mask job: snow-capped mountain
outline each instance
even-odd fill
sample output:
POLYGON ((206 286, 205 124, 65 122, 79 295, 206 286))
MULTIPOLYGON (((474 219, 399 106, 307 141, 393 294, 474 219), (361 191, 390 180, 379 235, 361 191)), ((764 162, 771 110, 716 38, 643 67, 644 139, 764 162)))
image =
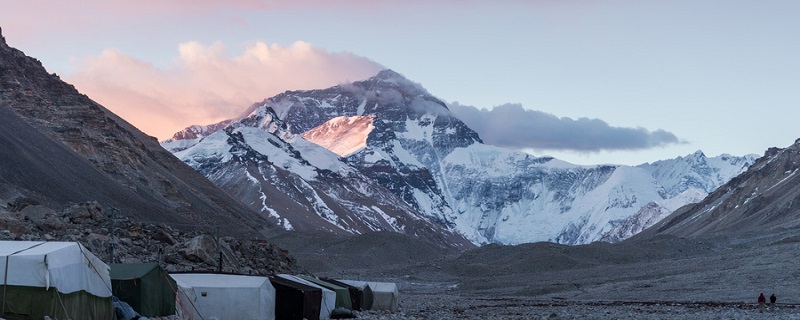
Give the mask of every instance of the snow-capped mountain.
POLYGON ((743 157, 736 157, 726 154, 711 158, 706 157, 700 150, 685 157, 648 163, 637 166, 650 172, 657 184, 663 187, 662 199, 647 204, 634 214, 621 221, 615 222, 613 228, 602 236, 600 240, 610 242, 620 241, 640 232, 658 222, 679 208, 687 204, 696 203, 702 200, 709 194, 731 179, 744 171, 757 160, 757 155, 747 155, 743 157))
POLYGON ((800 174, 800 138, 794 144, 786 148, 771 148, 744 172, 712 192, 700 202, 679 209, 646 231, 649 235, 658 234, 668 234, 686 237, 732 234, 742 235, 747 233, 760 234, 797 229, 800 225, 800 174))
POLYGON ((264 106, 253 111, 250 115, 206 136, 195 144, 174 154, 229 193, 287 230, 323 230, 335 233, 359 233, 382 230, 410 234, 447 247, 467 247, 472 245, 459 235, 415 212, 410 206, 396 197, 391 192, 346 163, 336 154, 288 131, 286 123, 279 119, 272 108, 264 106))
MULTIPOLYGON (((735 157, 726 155, 709 159, 701 152, 685 157, 637 166, 578 166, 548 157, 538 157, 483 144, 477 133, 469 128, 449 111, 446 104, 433 96, 419 85, 390 70, 386 70, 367 80, 320 90, 286 92, 264 101, 258 111, 269 112, 285 127, 285 150, 314 141, 344 157, 334 172, 343 177, 358 176, 381 186, 406 206, 408 211, 425 218, 446 229, 456 231, 476 244, 492 243, 513 244, 538 241, 550 241, 568 244, 579 244, 598 240, 617 241, 645 228, 682 205, 699 200, 707 193, 746 169, 756 156, 735 157)), ((196 146, 176 154, 219 184, 223 180, 208 170, 219 170, 214 162, 195 162, 190 154, 207 147, 216 133, 204 139, 196 146)), ((242 131, 243 122, 235 122, 223 131, 229 136, 242 131)), ((294 185, 312 184, 319 180, 317 176, 306 175, 294 185)), ((299 151, 297 157, 304 158, 303 151, 299 151)), ((291 173, 298 168, 284 168, 291 173)))
POLYGON ((231 124, 234 120, 225 120, 223 121, 209 125, 193 125, 184 129, 174 134, 172 138, 166 140, 161 142, 162 146, 169 151, 174 153, 185 149, 196 144, 205 137, 215 132, 223 129, 227 126, 231 124))

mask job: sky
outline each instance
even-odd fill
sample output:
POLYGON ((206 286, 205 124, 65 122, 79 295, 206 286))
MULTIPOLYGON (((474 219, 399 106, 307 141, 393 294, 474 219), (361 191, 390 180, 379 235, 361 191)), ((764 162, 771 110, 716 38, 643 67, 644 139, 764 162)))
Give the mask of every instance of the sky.
POLYGON ((161 140, 192 124, 207 124, 237 116, 252 104, 287 90, 317 89, 368 78, 383 69, 391 69, 422 86, 444 102, 488 143, 579 164, 638 164, 688 155, 701 149, 707 156, 761 154, 769 147, 787 147, 800 137, 800 23, 800 1, 691 0, 649 1, 622 0, 496 1, 445 0, 409 1, 147 0, 130 1, 4 0, 0 3, 0 27, 7 43, 40 60, 47 69, 147 133, 161 140))

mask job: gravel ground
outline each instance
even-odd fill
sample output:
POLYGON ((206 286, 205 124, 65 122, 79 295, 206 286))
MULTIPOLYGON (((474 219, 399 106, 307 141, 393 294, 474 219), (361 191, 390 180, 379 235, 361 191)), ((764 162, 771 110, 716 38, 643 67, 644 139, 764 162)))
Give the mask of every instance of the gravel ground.
MULTIPOLYGON (((371 311, 358 313, 360 319, 410 319, 800 319, 800 272, 797 268, 800 237, 795 229, 783 232, 764 235, 696 239, 662 237, 614 245, 604 244, 570 247, 544 243, 515 246, 487 246, 457 255, 421 257, 405 256, 394 250, 373 250, 369 255, 314 243, 316 247, 326 248, 311 252, 296 249, 298 262, 314 274, 336 278, 396 282, 400 291, 400 310, 394 313, 371 311), (762 313, 757 309, 756 298, 760 292, 778 295, 778 305, 762 313)), ((367 243, 381 243, 370 239, 367 243)))
POLYGON ((360 319, 400 320, 423 319, 618 319, 682 319, 800 319, 800 308, 795 305, 777 305, 760 313, 756 304, 738 303, 688 302, 594 302, 546 301, 522 298, 480 298, 441 294, 401 294, 401 307, 398 312, 372 311, 357 313, 360 319))

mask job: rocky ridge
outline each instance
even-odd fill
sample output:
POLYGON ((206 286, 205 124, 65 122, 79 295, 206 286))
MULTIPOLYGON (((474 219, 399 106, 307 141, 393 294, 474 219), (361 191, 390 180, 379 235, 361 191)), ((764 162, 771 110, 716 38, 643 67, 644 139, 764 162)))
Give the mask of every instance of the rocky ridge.
POLYGON ((223 233, 255 238, 270 225, 262 217, 228 196, 202 176, 181 162, 161 147, 153 137, 148 136, 60 79, 57 75, 48 73, 39 61, 7 45, 4 40, 0 42, 0 109, 3 125, 3 147, 16 153, 3 153, 4 168, 0 169, 0 182, 5 181, 16 186, 29 197, 58 209, 68 202, 99 201, 105 205, 120 208, 121 214, 166 223, 218 223, 225 226, 223 233))
POLYGON ((651 228, 644 236, 655 234, 668 234, 682 236, 693 236, 713 234, 737 234, 768 231, 773 232, 797 229, 800 225, 800 168, 800 138, 792 145, 785 148, 771 148, 742 174, 729 181, 700 202, 681 208, 651 228))
POLYGON ((163 149, 154 138, 148 136, 44 69, 40 62, 9 46, 0 35, 0 164, 0 238, 11 240, 78 241, 110 263, 111 229, 110 213, 115 215, 115 254, 118 262, 161 262, 171 270, 216 269, 216 239, 219 239, 225 270, 247 273, 289 272, 297 268, 289 253, 265 241, 265 235, 271 233, 271 226, 265 218, 229 196, 198 173, 163 149))

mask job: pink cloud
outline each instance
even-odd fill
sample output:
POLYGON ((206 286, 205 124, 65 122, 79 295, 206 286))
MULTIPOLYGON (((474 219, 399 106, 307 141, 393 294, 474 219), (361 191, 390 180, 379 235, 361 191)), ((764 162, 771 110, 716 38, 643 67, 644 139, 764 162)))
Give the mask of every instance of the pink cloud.
POLYGON ((324 88, 345 82, 368 78, 384 68, 374 61, 348 53, 331 53, 304 42, 297 42, 287 47, 256 42, 239 54, 231 55, 221 42, 209 45, 193 42, 179 44, 179 55, 171 66, 159 67, 114 49, 106 49, 98 56, 87 58, 78 65, 75 73, 64 76, 65 80, 75 85, 78 89, 145 132, 161 140, 171 137, 175 132, 193 124, 207 124, 237 116, 253 103, 287 90, 324 88))

